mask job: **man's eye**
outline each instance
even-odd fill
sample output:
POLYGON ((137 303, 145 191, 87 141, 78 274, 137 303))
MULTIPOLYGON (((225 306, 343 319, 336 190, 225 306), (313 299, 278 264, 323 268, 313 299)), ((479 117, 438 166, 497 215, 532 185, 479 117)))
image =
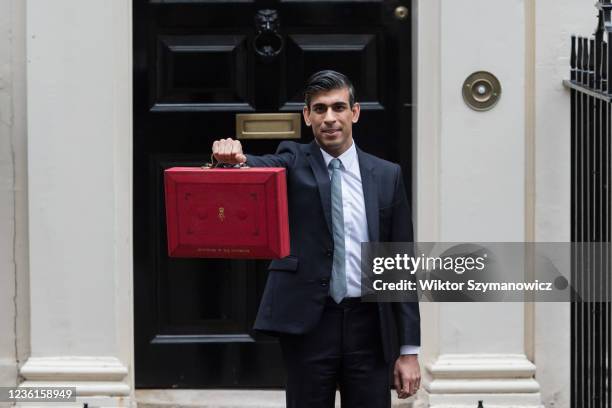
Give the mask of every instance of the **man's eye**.
POLYGON ((326 110, 325 109, 321 107, 317 107, 313 110, 316 110, 314 111, 318 113, 322 113, 326 110))
POLYGON ((341 111, 345 110, 345 107, 341 105, 342 106, 338 106, 334 107, 334 110, 337 111, 341 111))

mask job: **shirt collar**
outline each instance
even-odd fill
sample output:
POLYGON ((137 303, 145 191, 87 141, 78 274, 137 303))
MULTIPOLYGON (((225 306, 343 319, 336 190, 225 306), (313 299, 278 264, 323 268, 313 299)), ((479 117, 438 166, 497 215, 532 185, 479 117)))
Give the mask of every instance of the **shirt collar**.
MULTIPOLYGON (((337 158, 343 163, 344 169, 349 170, 351 169, 357 157, 356 146, 353 139, 351 146, 337 158)), ((321 148, 320 149, 322 154, 327 168, 329 168, 329 164, 334 157, 321 148)))

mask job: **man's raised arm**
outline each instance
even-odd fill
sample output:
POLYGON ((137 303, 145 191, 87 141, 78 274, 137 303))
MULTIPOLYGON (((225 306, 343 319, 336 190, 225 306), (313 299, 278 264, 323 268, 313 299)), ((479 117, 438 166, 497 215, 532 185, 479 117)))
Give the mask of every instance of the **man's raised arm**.
POLYGON ((249 166, 254 167, 287 167, 292 164, 295 156, 295 143, 284 141, 280 143, 275 154, 269 154, 261 156, 252 155, 248 154, 244 154, 240 141, 229 138, 214 141, 212 148, 213 155, 219 162, 231 164, 240 164, 245 163, 249 166))

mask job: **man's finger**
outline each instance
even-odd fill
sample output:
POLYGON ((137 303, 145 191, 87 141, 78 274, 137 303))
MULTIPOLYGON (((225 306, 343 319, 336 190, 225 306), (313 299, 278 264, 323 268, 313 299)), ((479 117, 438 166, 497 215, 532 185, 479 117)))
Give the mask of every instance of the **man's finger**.
POLYGON ((222 152, 226 160, 228 159, 231 154, 231 143, 227 141, 227 139, 223 141, 223 152, 222 152))
POLYGON ((402 387, 399 374, 397 370, 394 370, 394 383, 397 394, 398 394, 398 398, 401 398, 402 387))
POLYGON ((402 391, 409 396, 413 394, 414 385, 413 384, 412 378, 409 376, 403 376, 402 379, 403 386, 402 391))
POLYGON ((230 152, 233 157, 237 157, 235 156, 240 153, 240 149, 241 150, 239 145, 236 141, 232 141, 231 144, 231 150, 230 152))
POLYGON ((405 382, 404 383, 406 390, 410 395, 414 395, 418 389, 418 385, 419 381, 417 376, 409 376, 405 378, 405 382))
POLYGON ((241 163, 246 161, 246 157, 244 157, 241 143, 239 140, 235 140, 234 142, 235 154, 235 158, 238 163, 241 163))

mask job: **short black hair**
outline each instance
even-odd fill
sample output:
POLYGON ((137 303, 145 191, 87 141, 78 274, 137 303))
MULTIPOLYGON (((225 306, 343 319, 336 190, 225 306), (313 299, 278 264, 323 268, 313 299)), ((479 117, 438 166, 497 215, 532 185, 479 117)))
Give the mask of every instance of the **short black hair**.
POLYGON ((315 73, 307 80, 304 91, 304 97, 306 106, 310 109, 310 104, 313 96, 318 93, 324 91, 328 91, 334 89, 348 88, 349 94, 349 104, 352 109, 355 102, 355 92, 353 84, 348 77, 341 73, 331 70, 323 70, 315 73))

